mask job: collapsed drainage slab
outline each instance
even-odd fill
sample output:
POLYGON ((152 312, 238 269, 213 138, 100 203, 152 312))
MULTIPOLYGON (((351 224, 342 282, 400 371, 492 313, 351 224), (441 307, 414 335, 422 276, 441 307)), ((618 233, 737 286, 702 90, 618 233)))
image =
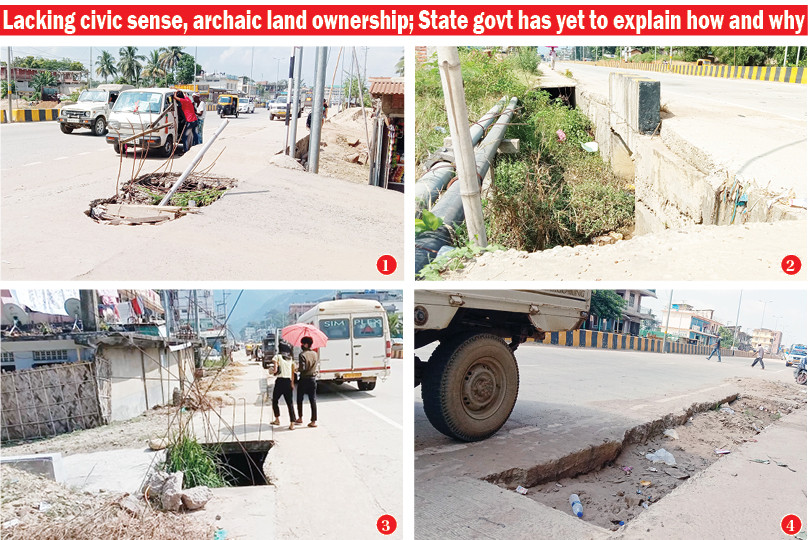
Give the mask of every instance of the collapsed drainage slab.
MULTIPOLYGON (((731 453, 740 445, 756 443, 756 434, 783 416, 801 408, 803 404, 796 399, 740 397, 736 394, 716 402, 696 404, 681 414, 667 416, 641 425, 627 431, 622 442, 609 441, 550 463, 538 465, 528 470, 512 469, 483 479, 507 489, 515 489, 514 481, 528 489, 527 496, 537 502, 570 514, 569 495, 578 494, 583 506, 583 519, 606 529, 618 530, 621 522, 626 523, 671 492, 689 477, 705 469, 727 453, 731 453), (645 456, 663 448, 674 456, 675 465, 651 462, 645 456)), ((775 456, 759 456, 763 459, 773 459, 788 475, 793 474, 787 463, 778 462, 775 456)))
POLYGON ((274 445, 274 441, 246 441, 244 442, 209 443, 201 444, 205 449, 210 451, 222 464, 227 472, 229 482, 231 486, 251 486, 268 485, 269 483, 263 471, 265 461, 269 451, 274 445))
POLYGON ((201 173, 191 174, 172 197, 170 206, 157 206, 180 177, 180 173, 172 172, 145 174, 124 184, 121 188, 119 194, 113 197, 93 200, 90 204, 90 209, 84 213, 98 222, 115 225, 122 224, 126 225, 155 224, 180 217, 188 213, 196 212, 199 207, 210 205, 221 197, 227 190, 237 186, 237 179, 201 173))

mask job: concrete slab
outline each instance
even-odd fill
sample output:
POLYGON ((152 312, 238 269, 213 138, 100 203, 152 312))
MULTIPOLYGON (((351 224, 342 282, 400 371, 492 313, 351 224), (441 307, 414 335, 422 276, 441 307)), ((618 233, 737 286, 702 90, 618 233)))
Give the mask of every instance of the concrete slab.
POLYGON ((261 486, 235 487, 213 489, 214 496, 204 508, 194 513, 199 519, 208 520, 219 528, 224 529, 228 540, 267 538, 275 538, 275 519, 276 489, 274 485, 261 486))
POLYGON ((608 538, 608 532, 579 519, 571 514, 566 514, 537 503, 521 495, 503 489, 483 481, 467 478, 439 478, 419 483, 415 493, 415 537, 420 539, 475 538, 503 539, 534 538, 600 539, 608 538))
POLYGON ((77 489, 95 491, 100 490, 120 492, 137 493, 144 479, 151 469, 165 460, 165 451, 155 452, 146 448, 142 449, 124 449, 82 454, 74 454, 63 458, 65 475, 64 484, 77 489))
POLYGON ((8 465, 27 472, 33 474, 58 482, 63 482, 65 475, 61 453, 47 453, 43 454, 35 454, 4 457, 0 457, 0 464, 8 465))

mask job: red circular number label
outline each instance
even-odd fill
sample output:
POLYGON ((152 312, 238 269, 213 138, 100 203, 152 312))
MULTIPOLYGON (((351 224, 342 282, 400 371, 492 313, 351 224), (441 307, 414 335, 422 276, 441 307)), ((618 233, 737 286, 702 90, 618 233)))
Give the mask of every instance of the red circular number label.
POLYGON ((800 258, 795 255, 789 255, 784 257, 781 263, 782 270, 788 275, 792 275, 796 274, 800 271, 801 267, 801 262, 800 258))
POLYGON ((397 524, 395 518, 390 515, 382 515, 377 521, 377 528, 379 532, 385 535, 392 534, 396 530, 397 524))
POLYGON ((390 275, 396 270, 397 266, 397 261, 393 256, 389 255, 382 255, 377 261, 377 268, 380 273, 384 275, 390 275))
POLYGON ((781 522, 781 528, 784 533, 792 536, 800 532, 802 528, 802 524, 800 519, 797 515, 789 514, 784 517, 781 522))

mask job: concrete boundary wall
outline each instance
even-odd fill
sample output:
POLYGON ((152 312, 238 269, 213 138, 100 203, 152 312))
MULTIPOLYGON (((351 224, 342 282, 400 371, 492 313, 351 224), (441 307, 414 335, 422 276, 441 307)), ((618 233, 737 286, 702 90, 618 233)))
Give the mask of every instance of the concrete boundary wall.
MULTIPOLYGON (((643 337, 584 329, 564 332, 547 332, 543 340, 537 340, 529 337, 528 341, 551 345, 622 350, 633 350, 637 351, 662 353, 662 339, 643 337)), ((713 348, 712 346, 698 345, 676 342, 670 342, 669 346, 671 354, 700 355, 709 355, 713 348)), ((755 356, 755 352, 747 351, 741 351, 722 348, 722 355, 726 356, 745 357, 750 358, 755 356)))
MULTIPOLYGON (((50 109, 12 109, 12 113, 11 117, 14 123, 23 122, 50 121, 54 121, 58 119, 60 109, 56 108, 50 109)), ((0 123, 8 123, 8 110, 3 108, 0 112, 0 123)))
POLYGON ((0 441, 8 441, 41 438, 99 426, 105 423, 99 402, 93 363, 89 362, 78 362, 1 374, 0 383, 0 397, 2 401, 0 441))
MULTIPOLYGON (((645 62, 631 63, 616 61, 597 61, 594 65, 615 68, 649 71, 694 76, 735 79, 804 84, 808 83, 808 70, 804 67, 751 66, 705 65, 699 66, 692 64, 674 64, 670 66, 659 63, 645 62)), ((576 62, 591 66, 592 62, 576 62)))

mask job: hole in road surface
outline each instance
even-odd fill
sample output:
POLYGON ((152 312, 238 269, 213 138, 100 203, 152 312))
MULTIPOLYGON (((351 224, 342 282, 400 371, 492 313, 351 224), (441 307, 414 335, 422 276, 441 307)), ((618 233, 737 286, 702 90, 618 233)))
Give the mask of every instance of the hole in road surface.
MULTIPOLYGON (((607 529, 618 530, 621 522, 626 523, 670 493, 690 477, 710 466, 724 455, 715 450, 734 452, 742 445, 754 445, 759 432, 782 417, 802 407, 803 401, 790 389, 782 388, 774 398, 743 397, 724 404, 716 404, 708 410, 687 415, 683 424, 667 428, 665 423, 653 423, 651 430, 646 432, 647 440, 635 442, 630 431, 617 457, 593 467, 588 471, 570 478, 557 477, 529 487, 527 496, 538 502, 572 515, 569 498, 572 493, 578 494, 583 506, 583 520, 607 529), (645 456, 662 449, 672 454, 675 464, 653 463, 645 456)), ((755 457, 770 462, 761 466, 772 467, 770 473, 782 476, 782 482, 794 482, 797 475, 787 462, 777 456, 765 454, 755 457)))
POLYGON ((237 179, 203 173, 192 173, 172 196, 167 207, 157 206, 168 193, 181 174, 177 172, 163 172, 143 175, 122 185, 118 194, 112 197, 93 200, 86 214, 98 222, 109 224, 122 224, 131 225, 160 223, 193 212, 195 208, 212 205, 227 191, 237 185, 237 179))
POLYGON ((221 462, 227 472, 229 482, 231 486, 256 486, 269 484, 263 470, 265 461, 269 451, 273 445, 273 441, 247 441, 245 442, 207 443, 201 445, 210 451, 221 462))

